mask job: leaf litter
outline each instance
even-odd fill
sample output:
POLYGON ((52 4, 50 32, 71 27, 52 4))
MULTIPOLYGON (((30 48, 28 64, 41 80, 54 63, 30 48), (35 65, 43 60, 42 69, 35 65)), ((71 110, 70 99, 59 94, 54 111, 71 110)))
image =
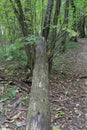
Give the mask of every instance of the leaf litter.
MULTIPOLYGON (((86 130, 87 128, 87 83, 86 85, 87 80, 83 78, 79 78, 85 75, 86 73, 85 69, 82 63, 83 62, 81 58, 80 53, 84 51, 82 45, 80 45, 77 49, 73 51, 67 52, 65 58, 64 55, 60 56, 60 59, 58 59, 59 56, 56 58, 53 66, 54 68, 50 77, 50 92, 51 112, 51 127, 52 125, 54 130, 86 130), (63 57, 63 60, 59 61, 62 57, 63 57), (58 61, 59 63, 56 62, 58 61)), ((20 130, 25 130, 26 122, 26 118, 28 107, 29 99, 30 87, 32 86, 29 86, 30 81, 26 81, 25 83, 26 75, 26 74, 27 73, 23 72, 24 66, 21 65, 19 68, 19 62, 18 64, 12 61, 6 61, 1 64, 0 65, 0 116, 0 130, 17 130, 22 129, 20 130)))

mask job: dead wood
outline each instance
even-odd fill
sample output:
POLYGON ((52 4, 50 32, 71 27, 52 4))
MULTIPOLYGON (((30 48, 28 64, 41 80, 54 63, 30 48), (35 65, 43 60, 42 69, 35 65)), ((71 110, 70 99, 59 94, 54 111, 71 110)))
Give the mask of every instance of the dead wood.
POLYGON ((37 44, 36 51, 36 58, 33 74, 32 85, 31 92, 31 96, 29 106, 27 118, 27 121, 26 130, 51 130, 50 125, 50 113, 49 96, 49 92, 48 75, 48 66, 46 52, 46 43, 44 38, 42 37, 41 37, 38 42, 37 44))

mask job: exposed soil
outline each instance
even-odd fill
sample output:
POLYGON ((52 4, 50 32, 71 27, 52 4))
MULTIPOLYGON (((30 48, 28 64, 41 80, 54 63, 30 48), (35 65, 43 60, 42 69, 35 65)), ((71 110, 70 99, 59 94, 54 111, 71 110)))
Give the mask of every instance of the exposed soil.
POLYGON ((59 69, 63 71, 60 76, 57 72, 51 81, 51 102, 52 108, 51 112, 52 118, 52 123, 56 125, 56 127, 61 129, 62 130, 87 130, 87 44, 86 40, 79 39, 81 40, 79 42, 81 43, 80 46, 71 53, 72 52, 68 52, 68 56, 66 59, 66 63, 68 60, 69 65, 64 72, 64 68, 61 66, 59 66, 59 69), (60 77, 62 77, 63 75, 63 78, 60 77))
MULTIPOLYGON (((80 44, 79 47, 71 51, 70 51, 63 55, 59 55, 55 60, 54 68, 50 77, 50 92, 51 112, 51 124, 57 128, 57 130, 87 130, 87 45, 86 40, 80 39, 79 40, 80 44)), ((8 128, 8 130, 25 130, 26 120, 26 116, 28 105, 27 99, 26 101, 24 97, 28 98, 27 97, 30 92, 31 82, 31 78, 30 78, 26 80, 27 74, 23 70, 24 66, 21 65, 21 64, 10 61, 7 62, 7 61, 0 64, 0 127, 4 128, 8 128), (6 94, 9 89, 12 90, 12 89, 16 92, 11 95, 10 94, 6 96, 6 94), (6 97, 8 96, 9 98, 6 97)))

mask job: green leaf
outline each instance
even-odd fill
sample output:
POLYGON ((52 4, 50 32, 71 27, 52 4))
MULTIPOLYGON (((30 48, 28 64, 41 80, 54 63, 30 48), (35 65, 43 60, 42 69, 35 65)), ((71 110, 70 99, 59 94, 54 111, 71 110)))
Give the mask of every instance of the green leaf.
POLYGON ((18 89, 16 88, 10 88, 9 90, 8 88, 7 95, 9 98, 15 98, 16 96, 17 91, 18 93, 18 89))
POLYGON ((53 125, 52 130, 62 130, 60 129, 55 126, 54 127, 53 125))
POLYGON ((0 103, 5 101, 9 99, 5 97, 0 99, 0 103))
POLYGON ((58 108, 56 111, 55 118, 59 118, 64 116, 66 114, 60 109, 62 108, 58 108))

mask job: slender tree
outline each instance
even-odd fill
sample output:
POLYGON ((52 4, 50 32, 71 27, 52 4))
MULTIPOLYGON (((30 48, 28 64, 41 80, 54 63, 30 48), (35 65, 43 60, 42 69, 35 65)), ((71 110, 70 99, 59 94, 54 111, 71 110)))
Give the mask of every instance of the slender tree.
POLYGON ((50 48, 47 50, 51 52, 50 53, 48 57, 49 65, 49 71, 51 71, 53 58, 55 46, 55 42, 54 42, 57 37, 57 27, 58 21, 58 17, 60 13, 61 1, 62 0, 56 0, 56 4, 54 16, 53 21, 53 23, 52 23, 54 27, 52 28, 50 36, 50 48))
MULTIPOLYGON (((70 0, 71 8, 72 6, 73 18, 73 23, 72 27, 75 32, 77 32, 77 22, 76 18, 77 20, 76 13, 76 8, 74 0, 70 0)), ((76 41, 76 37, 75 35, 72 39, 72 40, 76 41)))
MULTIPOLYGON (((29 27, 32 27, 32 23, 30 19, 26 19, 25 14, 23 10, 22 5, 20 0, 15 0, 15 2, 12 0, 10 0, 12 6, 15 14, 19 22, 19 24, 21 28, 23 35, 25 38, 32 34, 32 29, 29 27), (28 20, 28 24, 27 22, 28 20)), ((27 56, 27 66, 30 70, 30 74, 32 74, 33 67, 34 61, 34 47, 33 46, 28 44, 29 45, 25 45, 25 49, 27 56)), ((25 10, 30 12, 31 11, 27 9, 30 9, 29 8, 25 9, 25 10)))
POLYGON ((79 17, 79 19, 77 27, 77 31, 79 32, 79 36, 80 38, 84 38, 85 36, 85 16, 83 15, 79 17))
POLYGON ((42 35, 44 38, 45 36, 46 41, 48 38, 50 27, 51 17, 53 5, 54 4, 54 0, 48 0, 48 4, 47 8, 46 13, 44 24, 42 35))
POLYGON ((24 13, 22 7, 20 0, 15 0, 15 4, 13 0, 10 0, 12 6, 15 14, 18 20, 21 27, 22 32, 24 36, 28 35, 28 31, 26 22, 24 21, 26 21, 24 13))
MULTIPOLYGON (((68 19, 69 11, 69 0, 66 0, 65 4, 65 8, 64 17, 63 26, 64 24, 67 30, 68 25, 68 21, 69 17, 68 19)), ((62 34, 63 34, 60 48, 59 49, 60 53, 61 53, 65 52, 66 42, 67 35, 67 31, 66 30, 62 30, 61 33, 62 34)))
MULTIPOLYGON (((79 11, 79 15, 77 18, 76 14, 77 16, 77 10, 74 0, 72 0, 70 1, 71 5, 71 6, 73 10, 73 27, 74 31, 79 33, 79 37, 82 38, 86 37, 85 36, 85 18, 84 13, 82 16, 82 13, 81 15, 79 11), (77 19, 78 19, 78 20, 77 21, 77 19)), ((76 36, 75 36, 73 40, 76 40, 76 36)))

